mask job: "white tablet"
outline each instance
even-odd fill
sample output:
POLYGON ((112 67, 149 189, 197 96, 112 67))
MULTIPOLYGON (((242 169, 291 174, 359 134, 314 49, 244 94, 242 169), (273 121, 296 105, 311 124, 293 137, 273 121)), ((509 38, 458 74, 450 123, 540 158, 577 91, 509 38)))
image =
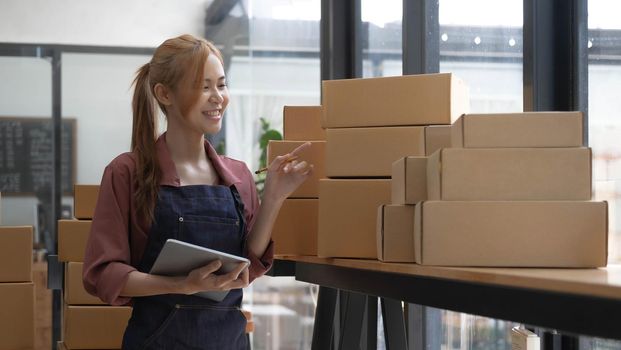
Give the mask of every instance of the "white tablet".
MULTIPOLYGON (((222 267, 215 273, 220 274, 227 273, 235 269, 239 263, 245 263, 249 265, 250 261, 245 258, 181 241, 173 239, 168 239, 165 243, 154 264, 150 271, 151 274, 167 276, 187 276, 192 270, 207 265, 210 261, 219 260, 222 262, 222 267)), ((219 292, 217 291, 201 292, 194 294, 195 295, 217 301, 222 301, 228 293, 228 291, 219 292)))

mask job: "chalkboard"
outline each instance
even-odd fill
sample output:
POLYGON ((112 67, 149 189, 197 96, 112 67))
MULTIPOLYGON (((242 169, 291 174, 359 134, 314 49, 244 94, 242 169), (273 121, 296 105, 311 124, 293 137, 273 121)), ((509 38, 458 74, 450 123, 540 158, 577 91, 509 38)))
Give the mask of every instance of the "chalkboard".
MULTIPOLYGON (((0 117, 0 193, 10 195, 38 194, 51 191, 53 170, 52 137, 52 118, 0 117)), ((72 118, 63 118, 61 132, 61 185, 63 193, 72 193, 75 179, 75 130, 76 120, 72 118)))

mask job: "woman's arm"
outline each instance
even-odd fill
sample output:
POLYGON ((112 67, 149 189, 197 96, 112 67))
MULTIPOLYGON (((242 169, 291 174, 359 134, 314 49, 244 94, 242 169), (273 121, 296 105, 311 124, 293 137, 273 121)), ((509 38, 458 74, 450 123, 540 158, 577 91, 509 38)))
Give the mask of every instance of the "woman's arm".
POLYGON ((129 273, 127 281, 121 291, 120 295, 126 297, 150 296, 164 294, 192 294, 203 291, 224 291, 239 288, 245 288, 248 284, 248 270, 245 263, 240 263, 236 269, 226 274, 220 275, 213 274, 221 267, 221 262, 217 260, 194 270, 188 276, 182 277, 174 277, 154 275, 137 271, 133 271, 129 273))
POLYGON ((271 239, 271 234, 274 224, 284 200, 304 182, 313 173, 313 165, 309 165, 304 161, 300 162, 294 161, 287 164, 286 160, 298 154, 311 145, 310 143, 305 143, 288 154, 278 156, 269 166, 265 185, 265 189, 263 199, 257 213, 256 220, 248 237, 248 249, 256 256, 262 256, 264 253, 271 239))

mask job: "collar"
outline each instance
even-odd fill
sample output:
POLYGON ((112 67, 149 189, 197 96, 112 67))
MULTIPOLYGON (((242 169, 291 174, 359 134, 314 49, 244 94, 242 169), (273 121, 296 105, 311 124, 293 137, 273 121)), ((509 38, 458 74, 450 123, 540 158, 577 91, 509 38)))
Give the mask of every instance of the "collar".
MULTIPOLYGON (((163 134, 159 136, 156 142, 156 153, 158 158, 161 175, 160 185, 166 185, 178 187, 180 186, 180 180, 166 143, 166 131, 163 134)), ((242 182, 237 175, 234 174, 229 167, 231 163, 229 159, 219 155, 207 140, 205 140, 205 150, 208 158, 211 162, 220 179, 220 184, 229 187, 234 184, 240 183, 242 182)))

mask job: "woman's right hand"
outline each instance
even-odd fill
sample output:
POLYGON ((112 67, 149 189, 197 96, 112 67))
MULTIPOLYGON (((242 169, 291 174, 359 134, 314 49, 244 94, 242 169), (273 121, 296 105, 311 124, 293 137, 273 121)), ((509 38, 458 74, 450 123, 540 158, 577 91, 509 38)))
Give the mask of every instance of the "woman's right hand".
POLYGON ((215 260, 204 266, 193 270, 182 281, 180 288, 183 294, 193 294, 205 291, 227 291, 233 289, 243 288, 248 286, 249 282, 249 272, 246 263, 239 263, 237 267, 232 271, 228 273, 220 275, 214 274, 222 265, 221 260, 215 260))

